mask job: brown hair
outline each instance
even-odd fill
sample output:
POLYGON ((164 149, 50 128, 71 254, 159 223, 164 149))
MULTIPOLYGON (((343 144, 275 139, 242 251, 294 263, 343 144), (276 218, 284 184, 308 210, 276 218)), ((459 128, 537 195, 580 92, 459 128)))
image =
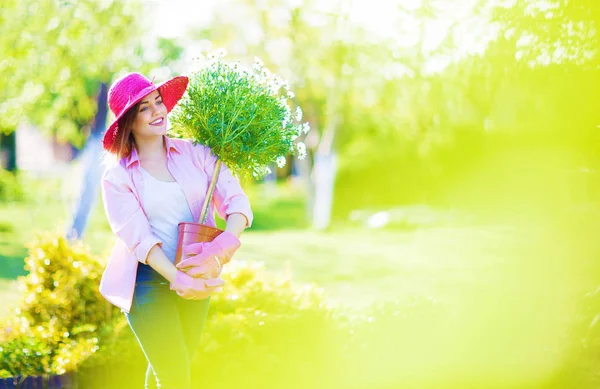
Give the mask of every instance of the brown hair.
POLYGON ((138 113, 140 103, 137 103, 132 107, 119 119, 116 131, 116 136, 114 141, 107 152, 117 156, 119 159, 131 156, 131 154, 135 145, 132 130, 132 126, 138 113))

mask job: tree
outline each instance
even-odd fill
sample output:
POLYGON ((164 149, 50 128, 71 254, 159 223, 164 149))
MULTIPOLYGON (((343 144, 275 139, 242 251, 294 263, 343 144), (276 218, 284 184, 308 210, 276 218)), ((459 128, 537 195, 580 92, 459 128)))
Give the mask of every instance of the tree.
POLYGON ((12 132, 25 120, 61 141, 68 141, 78 146, 83 146, 87 128, 96 111, 96 96, 100 83, 108 83, 112 74, 127 64, 131 55, 128 48, 138 28, 135 19, 134 3, 130 2, 87 0, 72 2, 62 2, 50 0, 36 1, 23 1, 9 0, 1 14, 0 47, 6 59, 0 63, 2 89, 0 103, 0 111, 4 118, 1 125, 3 132, 12 132))
MULTIPOLYGON (((596 29, 597 11, 583 0, 511 2, 508 7, 493 1, 481 0, 469 7, 460 1, 429 0, 410 7, 397 4, 391 12, 398 27, 392 37, 374 37, 368 28, 352 19, 353 1, 314 2, 309 0, 296 2, 272 0, 256 4, 238 0, 235 7, 218 7, 210 27, 190 35, 201 42, 212 41, 212 47, 225 46, 234 57, 260 56, 271 69, 291 81, 298 101, 313 128, 306 141, 312 148, 315 163, 310 166, 313 176, 319 171, 318 152, 333 151, 338 155, 338 173, 328 177, 336 182, 333 215, 346 218, 351 209, 391 207, 404 203, 425 202, 448 205, 458 196, 446 196, 463 174, 494 154, 538 141, 560 143, 563 139, 589 148, 599 144, 593 139, 598 117, 589 101, 597 101, 599 88, 593 88, 598 57, 591 55, 597 47, 596 29), (433 24, 447 21, 445 38, 433 45, 427 38, 433 24), (548 48, 569 46, 549 64, 542 60, 548 48), (465 40, 481 35, 479 43, 467 51, 465 40), (545 4, 553 9, 551 16, 540 10, 545 4), (578 128, 567 136, 564 128, 578 128), (588 97, 577 96, 578 89, 588 97)), ((320 191, 311 185, 309 199, 320 191)))
POLYGON ((131 69, 145 73, 151 69, 178 58, 181 48, 168 39, 158 40, 158 59, 148 59, 138 37, 142 28, 139 22, 140 8, 136 1, 123 2, 114 0, 83 0, 75 2, 47 0, 37 1, 28 0, 24 1, 7 0, 0 16, 0 50, 5 56, 5 60, 0 61, 0 82, 4 87, 0 91, 0 112, 3 116, 0 131, 6 134, 14 133, 20 123, 28 122, 59 142, 68 142, 78 147, 88 144, 83 154, 86 164, 82 189, 74 212, 73 225, 69 228, 68 235, 73 238, 81 236, 96 193, 101 171, 100 155, 102 150, 100 140, 105 128, 107 112, 106 99, 106 89, 114 74, 131 69))
MULTIPOLYGON (((338 155, 343 155, 351 133, 361 137, 361 123, 347 122, 352 111, 368 110, 367 106, 372 106, 372 99, 367 102, 357 96, 370 94, 377 100, 385 82, 381 77, 381 68, 391 68, 396 60, 390 54, 389 42, 373 42, 362 27, 350 19, 351 1, 316 2, 311 0, 296 2, 273 0, 258 5, 241 0, 236 3, 235 12, 231 12, 231 4, 216 8, 214 18, 210 27, 191 32, 191 38, 199 40, 211 39, 213 47, 226 47, 234 59, 257 56, 264 60, 267 67, 289 80, 296 95, 295 100, 304 112, 304 118, 310 121, 312 129, 305 141, 311 150, 312 163, 306 161, 300 170, 306 173, 310 208, 308 213, 313 221, 313 226, 323 229, 329 226, 338 155)), ((393 122, 392 118, 386 117, 386 121, 393 122)))

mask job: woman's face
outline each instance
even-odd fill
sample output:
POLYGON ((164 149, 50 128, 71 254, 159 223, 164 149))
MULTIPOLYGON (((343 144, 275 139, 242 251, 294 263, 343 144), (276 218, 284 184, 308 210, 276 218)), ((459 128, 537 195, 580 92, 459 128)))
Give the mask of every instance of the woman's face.
POLYGON ((135 136, 140 137, 149 137, 161 135, 165 135, 167 131, 167 109, 163 103, 161 95, 157 90, 144 97, 140 102, 138 109, 137 115, 132 125, 132 131, 135 136))

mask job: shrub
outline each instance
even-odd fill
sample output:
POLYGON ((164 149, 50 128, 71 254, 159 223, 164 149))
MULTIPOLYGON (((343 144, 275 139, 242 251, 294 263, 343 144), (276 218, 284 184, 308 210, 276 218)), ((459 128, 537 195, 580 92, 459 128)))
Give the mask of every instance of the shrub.
POLYGON ((120 316, 117 310, 102 298, 97 289, 103 266, 101 261, 90 253, 89 249, 81 244, 70 245, 64 238, 49 234, 39 236, 29 247, 29 255, 25 260, 25 267, 29 274, 19 278, 19 287, 22 294, 21 304, 2 326, 4 331, 0 334, 1 348, 0 371, 5 371, 4 375, 21 375, 62 374, 76 369, 78 364, 87 357, 97 351, 104 338, 111 336, 116 321, 120 316))
POLYGON ((337 360, 339 334, 336 321, 332 311, 324 303, 322 291, 310 285, 294 285, 289 276, 267 272, 262 263, 233 262, 225 275, 226 285, 222 294, 214 294, 208 323, 203 339, 195 371, 208 372, 212 374, 198 374, 199 385, 223 385, 229 387, 253 386, 278 387, 314 386, 324 380, 331 363, 337 360), (240 375, 231 375, 229 370, 239 371, 240 375))

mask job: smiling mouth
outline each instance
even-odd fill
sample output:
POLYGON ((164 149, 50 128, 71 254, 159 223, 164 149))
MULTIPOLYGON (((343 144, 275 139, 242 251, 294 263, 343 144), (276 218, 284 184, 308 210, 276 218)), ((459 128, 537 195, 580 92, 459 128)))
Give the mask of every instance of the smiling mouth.
POLYGON ((159 118, 150 123, 150 125, 159 125, 163 124, 164 120, 162 117, 160 118, 159 118))

